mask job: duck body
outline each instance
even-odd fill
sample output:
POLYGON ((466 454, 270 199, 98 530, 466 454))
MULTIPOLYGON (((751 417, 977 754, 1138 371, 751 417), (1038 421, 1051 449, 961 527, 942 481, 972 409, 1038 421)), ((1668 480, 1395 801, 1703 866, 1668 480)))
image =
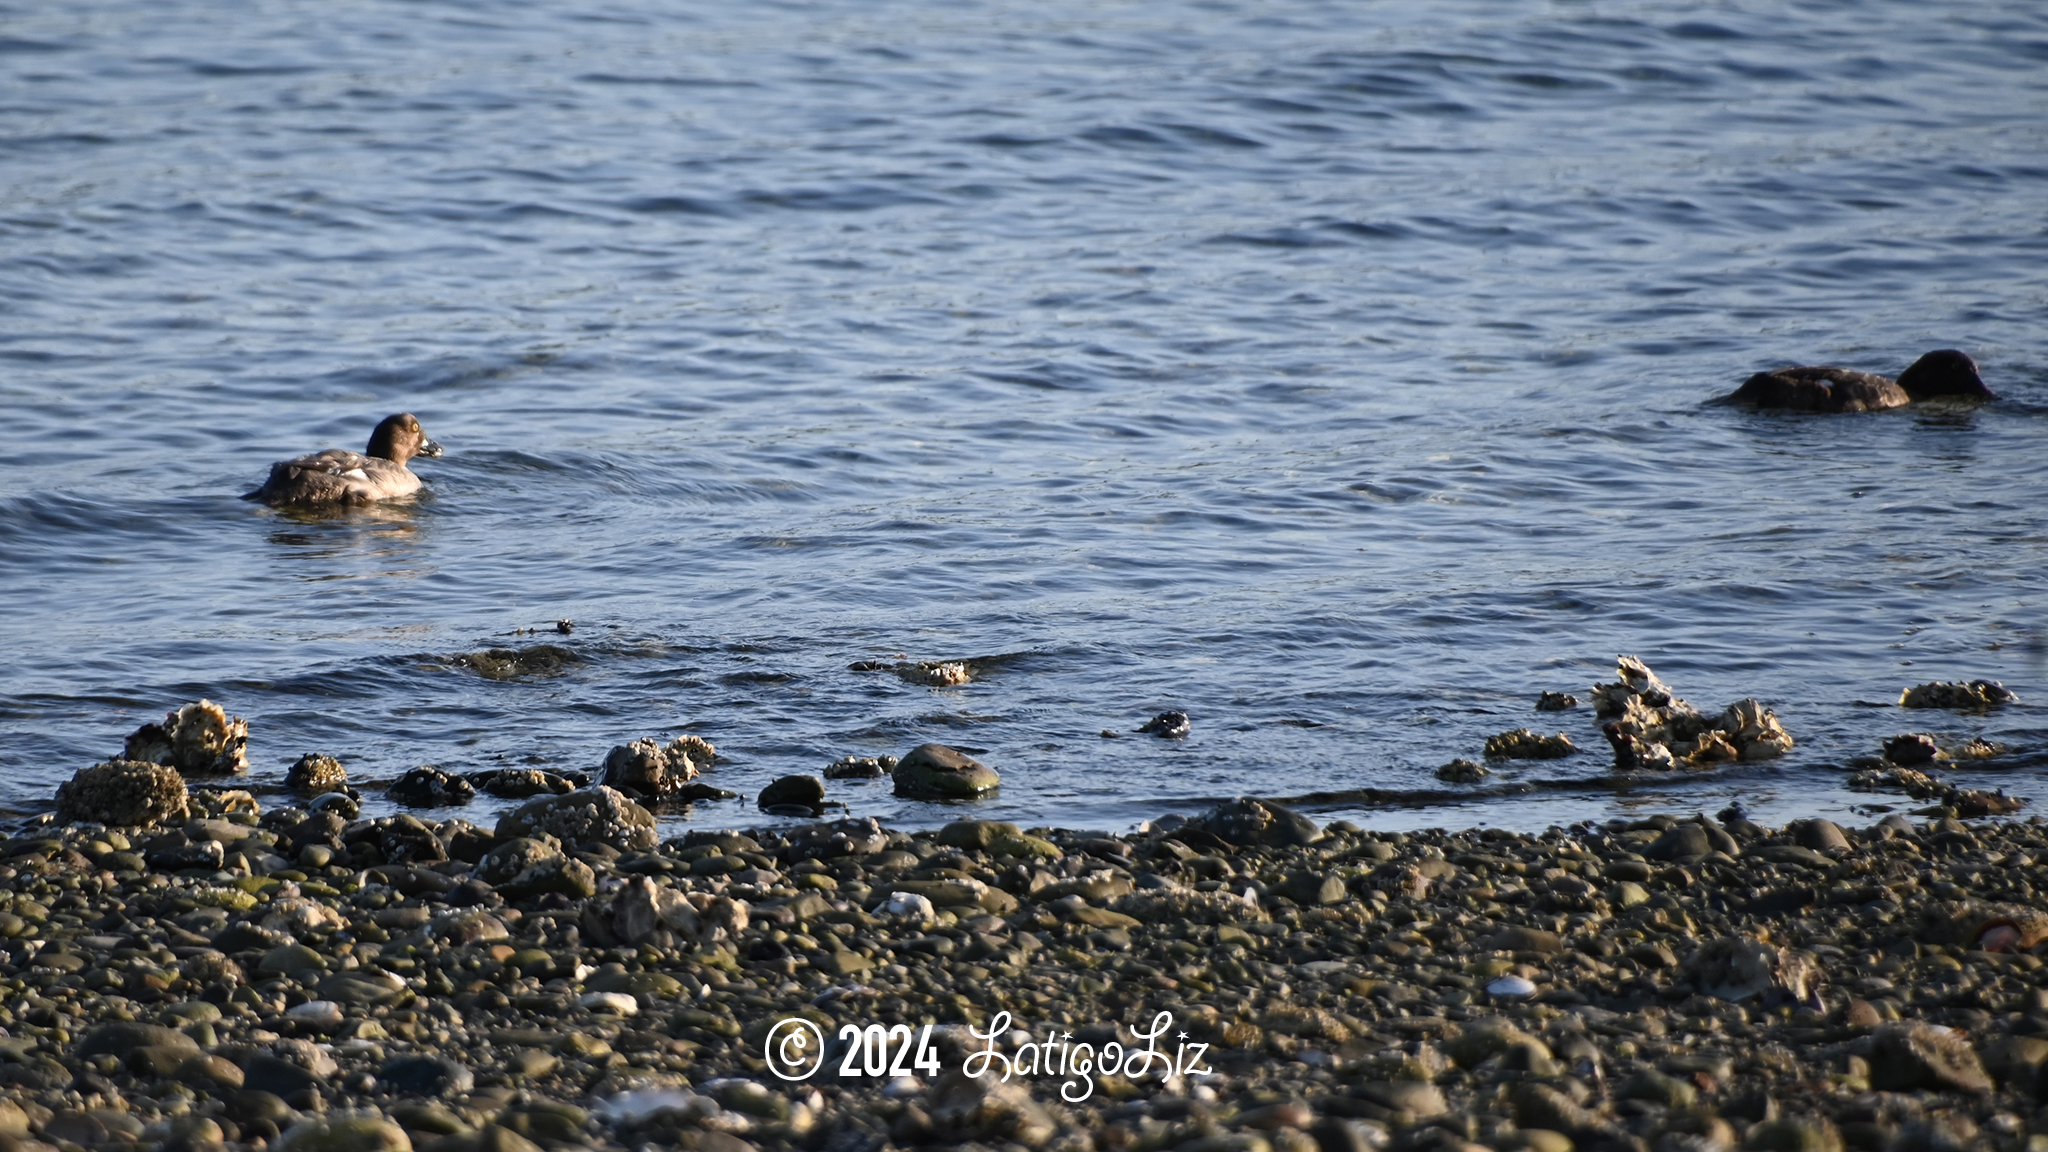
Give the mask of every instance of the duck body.
POLYGON ((1792 367, 1754 374, 1735 391, 1722 399, 1727 403, 1799 411, 1833 413, 1880 411, 1938 397, 1978 402, 1997 398, 1983 382, 1974 361, 1962 351, 1947 349, 1924 354, 1896 379, 1871 373, 1830 366, 1792 367))
POLYGON ((274 507, 302 507, 361 504, 402 499, 415 495, 423 486, 421 479, 406 466, 416 456, 439 457, 443 448, 426 437, 417 418, 408 413, 390 415, 378 424, 364 453, 332 448, 273 464, 264 485, 242 497, 274 507))

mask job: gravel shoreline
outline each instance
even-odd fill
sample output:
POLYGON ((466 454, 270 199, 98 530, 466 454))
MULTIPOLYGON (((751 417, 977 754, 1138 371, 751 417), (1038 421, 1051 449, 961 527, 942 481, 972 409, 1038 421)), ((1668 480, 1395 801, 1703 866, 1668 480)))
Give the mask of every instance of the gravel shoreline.
POLYGON ((658 845, 594 787, 535 803, 580 819, 526 817, 515 826, 258 808, 246 791, 193 791, 188 816, 148 830, 50 822, 1 841, 0 1137, 7 1152, 86 1149, 505 1152, 665 1148, 847 1152, 930 1145, 1116 1152, 1359 1152, 1380 1148, 1910 1149, 2034 1147, 2036 1082, 2048 1051, 2047 918, 2033 912, 2048 842, 2039 823, 1902 818, 1848 831, 1823 820, 1765 829, 1730 813, 1514 834, 1495 830, 1370 834, 1250 799, 1127 836, 969 821, 908 835, 859 819, 748 833, 701 831, 658 845), (926 1065, 845 1077, 839 1028, 902 1025, 919 1038, 926 1065), (808 1018, 832 1048, 817 1074, 789 1083, 764 1062, 772 1027, 808 1018), (1109 1060, 1169 1012, 1159 1063, 1109 1060), (991 1046, 984 1035, 1005 1011, 1017 1031, 991 1046))

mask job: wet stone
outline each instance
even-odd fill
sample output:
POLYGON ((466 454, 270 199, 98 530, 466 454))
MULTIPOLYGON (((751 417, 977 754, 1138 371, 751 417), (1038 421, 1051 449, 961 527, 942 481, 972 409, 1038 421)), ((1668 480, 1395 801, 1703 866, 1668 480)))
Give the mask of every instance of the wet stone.
POLYGON ((825 800, 825 785, 819 777, 807 775, 791 775, 778 778, 762 788, 757 798, 757 805, 762 811, 781 812, 787 810, 790 814, 814 815, 823 808, 825 800))
POLYGON ((458 1095, 470 1091, 474 1084, 474 1076, 467 1067, 445 1056, 407 1056, 387 1060, 377 1071, 378 1082, 386 1091, 411 1096, 439 1096, 458 1095))

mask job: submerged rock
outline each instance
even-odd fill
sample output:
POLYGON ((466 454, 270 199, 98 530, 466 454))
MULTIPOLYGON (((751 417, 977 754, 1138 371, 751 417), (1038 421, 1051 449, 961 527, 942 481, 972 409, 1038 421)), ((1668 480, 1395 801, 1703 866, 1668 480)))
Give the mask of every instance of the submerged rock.
POLYGON ((220 706, 204 699, 170 711, 161 723, 144 724, 127 738, 122 759, 168 765, 183 774, 200 775, 237 774, 246 769, 247 722, 239 717, 230 718, 220 706))
POLYGON ((502 839, 547 834, 568 845, 585 846, 602 843, 620 850, 652 848, 657 840, 654 817, 643 807, 611 787, 600 785, 562 795, 531 799, 500 819, 495 834, 502 839))
POLYGON ((1488 737, 1483 752, 1488 758, 1505 759, 1558 759, 1575 754, 1579 750, 1563 732, 1550 736, 1543 736, 1528 728, 1520 728, 1488 737))
POLYGON ((1179 738, 1187 736, 1191 730, 1191 719, 1185 711, 1169 710, 1156 715, 1136 730, 1141 734, 1150 734, 1163 738, 1179 738))
POLYGON ((834 762, 825 769, 823 774, 825 779, 862 779, 877 778, 889 775, 897 764, 897 757, 884 755, 877 757, 846 757, 834 762))
POLYGON ((286 781, 287 787, 300 793, 317 794, 336 791, 345 785, 347 777, 343 764, 335 757, 317 753, 305 753, 288 768, 286 781))
POLYGON ((825 801, 825 785, 818 777, 807 775, 790 775, 776 779, 762 789, 757 798, 757 805, 761 810, 780 813, 784 810, 790 810, 785 814, 814 815, 822 809, 825 801))
POLYGON ((550 795, 563 794, 574 790, 577 784, 560 774, 533 769, 494 769, 470 773, 464 777, 473 787, 490 795, 502 798, 523 799, 538 795, 550 795))
POLYGON ((1925 733, 1911 733, 1894 736, 1885 740, 1883 748, 1883 758, 1893 764, 1903 766, 1913 766, 1931 763, 1944 757, 1934 737, 1925 733))
POLYGON ((1437 768, 1435 774, 1438 779, 1453 783, 1478 783, 1491 774, 1490 770, 1476 762, 1460 758, 1453 760, 1437 768))
POLYGON ((1000 776, 992 769, 964 754, 941 744, 927 743, 912 750, 899 760, 892 772, 895 795, 930 799, 971 798, 993 792, 1000 786, 1000 776))
POLYGON ((2017 696, 1998 682, 1979 679, 1968 683, 1954 682, 1932 682, 1904 689, 1897 704, 1904 708, 1928 708, 1979 711, 2016 701, 2017 696))
POLYGON ((56 800, 58 818, 120 827, 141 827, 182 820, 189 815, 189 798, 185 782, 175 769, 155 763, 129 760, 115 760, 81 769, 71 779, 58 787, 56 800))
POLYGON ((453 656, 449 662, 457 666, 469 668, 486 678, 496 680, 510 680, 528 676, 556 675, 584 661, 572 650, 553 644, 538 644, 522 648, 494 648, 453 656))
POLYGON ((1573 694, 1545 691, 1540 695, 1535 707, 1537 711, 1552 712, 1570 710, 1579 706, 1581 700, 1573 694))

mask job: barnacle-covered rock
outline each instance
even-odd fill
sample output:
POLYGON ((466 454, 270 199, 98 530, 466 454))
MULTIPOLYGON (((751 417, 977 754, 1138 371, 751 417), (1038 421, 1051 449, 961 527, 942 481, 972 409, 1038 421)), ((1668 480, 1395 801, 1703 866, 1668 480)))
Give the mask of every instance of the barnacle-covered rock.
POLYGON ((318 753, 306 753, 291 765, 287 772, 286 785, 294 791, 309 794, 319 794, 339 790, 346 782, 346 770, 338 758, 318 753))
POLYGON ((1885 740, 1883 748, 1883 759, 1893 764, 1903 766, 1923 765, 1945 758, 1933 736, 1925 733, 1909 733, 1891 737, 1885 740))
POLYGON ((1543 736, 1528 728, 1520 728, 1492 736, 1485 742, 1484 753, 1488 758, 1505 759, 1557 759, 1572 755, 1579 750, 1562 731, 1552 736, 1543 736))
POLYGON ((1979 711, 2018 700, 2017 696, 1998 682, 1981 679, 1969 682, 1932 682, 1904 689, 1897 704, 1904 708, 1928 708, 1979 711))
POLYGON ((241 773, 246 768, 247 722, 240 717, 229 717, 221 707, 204 699, 170 711, 162 722, 145 724, 127 738, 122 759, 168 765, 183 774, 214 775, 241 773))
POLYGON ((118 827, 137 827, 187 819, 190 802, 184 780, 174 768, 150 762, 115 760, 81 769, 56 790, 57 815, 59 819, 102 824, 118 827))
POLYGON ((1310 819, 1282 806, 1253 798, 1245 797, 1221 804, 1198 818, 1195 823, 1224 840, 1241 846, 1258 845, 1273 847, 1290 847, 1311 844, 1323 838, 1323 831, 1310 819))
POLYGON ((432 766, 423 766, 409 771, 387 789, 387 795, 393 802, 418 807, 438 807, 466 803, 475 796, 475 788, 465 779, 432 766))
POLYGON ((1460 758, 1440 766, 1435 772, 1438 779, 1453 783, 1476 783, 1491 775, 1490 770, 1476 762, 1460 758))
POLYGON ((1142 734, 1149 734, 1168 739, 1185 737, 1191 730, 1191 719, 1185 711, 1169 710, 1156 715, 1136 730, 1142 734))
POLYGON ((501 818, 495 830, 498 838, 534 837, 545 832, 567 845, 607 844, 619 850, 652 848, 657 840, 655 819, 647 810, 614 788, 601 785, 561 795, 542 796, 528 801, 501 818))
POLYGON ((659 803, 680 800, 683 787, 698 776, 716 754, 711 744, 700 737, 684 735, 664 746, 652 739, 639 739, 612 749, 608 754, 600 780, 603 784, 645 801, 659 803))
POLYGON ((1664 707, 1674 700, 1673 694, 1638 657, 1623 655, 1617 657, 1617 682, 1595 684, 1591 691, 1597 715, 1604 717, 1621 714, 1629 700, 1639 700, 1650 708, 1664 707))
POLYGON ((489 795, 505 798, 523 799, 538 795, 563 794, 574 790, 577 784, 561 775, 536 769, 493 769, 469 773, 464 777, 473 787, 489 795))
POLYGON ((1949 786, 1936 778, 1911 768, 1894 767, 1881 770, 1868 770, 1855 773, 1848 778, 1846 786, 1851 790, 1869 792, 1899 792, 1915 798, 1930 798, 1945 794, 1949 786))
POLYGON ((845 757, 829 765, 823 773, 825 779, 871 779, 890 775, 897 762, 897 757, 884 755, 877 757, 845 757))
POLYGON ((1751 761, 1781 757, 1794 746, 1794 741, 1779 722, 1774 712, 1754 699, 1747 698, 1730 705, 1723 714, 1719 726, 1740 751, 1741 759, 1751 761))

